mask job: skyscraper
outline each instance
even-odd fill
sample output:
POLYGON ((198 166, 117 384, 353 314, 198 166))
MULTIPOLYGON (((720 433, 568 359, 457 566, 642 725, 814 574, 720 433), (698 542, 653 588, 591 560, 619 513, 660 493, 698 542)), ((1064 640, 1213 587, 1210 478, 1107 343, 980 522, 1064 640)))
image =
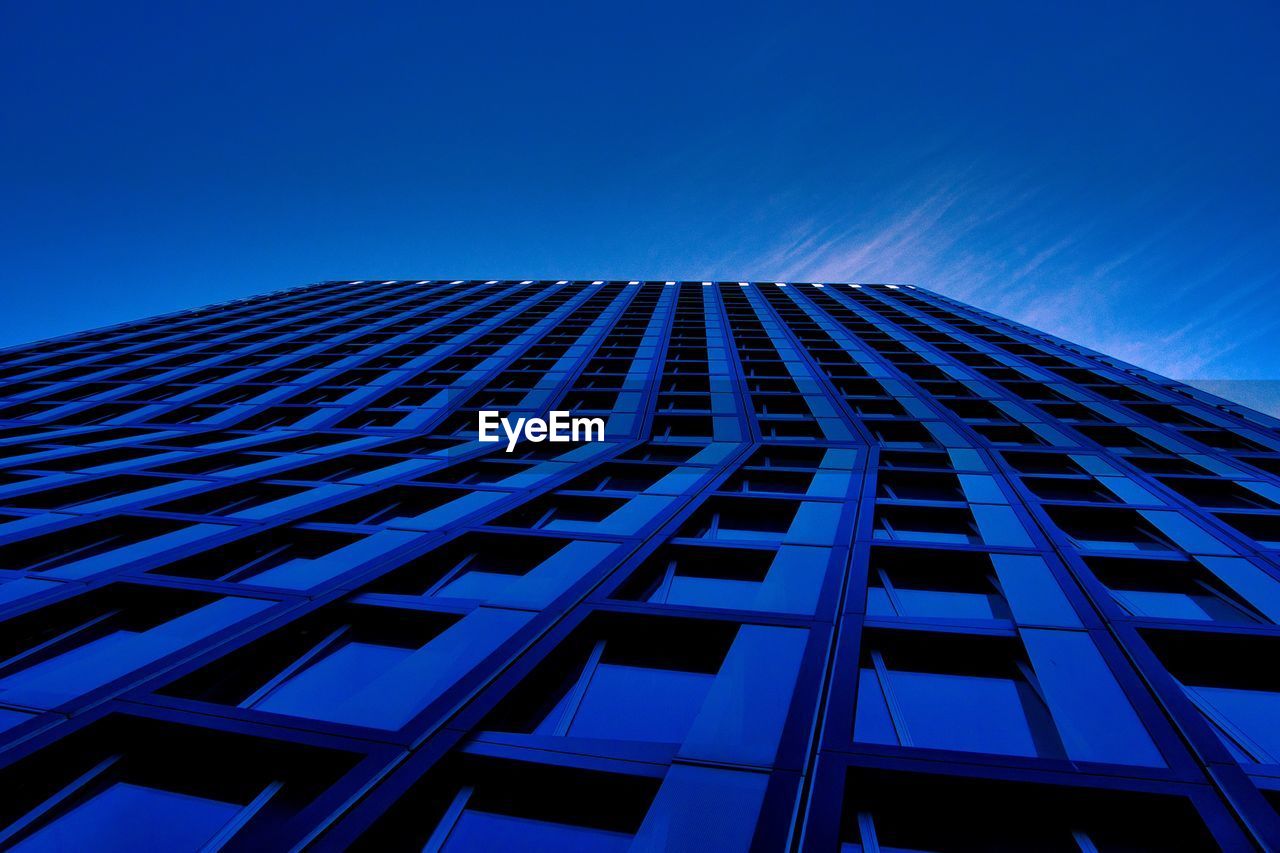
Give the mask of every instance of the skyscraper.
POLYGON ((558 281, 337 281, 5 350, 0 384, 0 845, 22 849, 623 850, 1246 849, 1280 844, 1280 421, 917 287, 826 283, 558 281), (555 442, 553 412, 603 421, 603 432, 555 442), (480 441, 482 411, 506 424, 480 441))

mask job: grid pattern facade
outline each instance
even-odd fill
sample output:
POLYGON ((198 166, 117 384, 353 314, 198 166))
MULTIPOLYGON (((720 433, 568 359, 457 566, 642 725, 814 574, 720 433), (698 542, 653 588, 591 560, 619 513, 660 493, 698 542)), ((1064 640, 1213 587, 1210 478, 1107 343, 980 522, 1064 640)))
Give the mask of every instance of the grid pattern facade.
POLYGON ((1280 848, 1280 421, 915 286, 754 282, 345 281, 325 283, 8 349, 0 363, 0 847, 21 849, 620 850, 1250 849, 1280 848), (479 409, 517 418, 560 410, 607 420, 604 442, 482 444, 475 433, 479 409))

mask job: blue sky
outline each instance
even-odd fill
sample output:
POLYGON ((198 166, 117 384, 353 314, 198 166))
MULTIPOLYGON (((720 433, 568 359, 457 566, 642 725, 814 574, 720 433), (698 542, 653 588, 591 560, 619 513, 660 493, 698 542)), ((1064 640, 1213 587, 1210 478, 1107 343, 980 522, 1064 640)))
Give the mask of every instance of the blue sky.
POLYGON ((689 277, 910 282, 953 295, 1178 378, 1274 379, 1280 356, 1280 8, 1273 3, 642 3, 464 4, 58 3, 5 4, 0 14, 0 179, 5 201, 0 228, 0 343, 7 344, 322 279, 350 277, 689 277))

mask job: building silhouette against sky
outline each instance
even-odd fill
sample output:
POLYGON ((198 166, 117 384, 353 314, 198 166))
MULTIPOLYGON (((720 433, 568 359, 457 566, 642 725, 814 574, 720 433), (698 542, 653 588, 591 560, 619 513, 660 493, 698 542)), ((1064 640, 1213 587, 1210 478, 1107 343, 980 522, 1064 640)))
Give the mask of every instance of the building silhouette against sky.
POLYGON ((1280 421, 913 286, 765 282, 335 281, 5 350, 0 370, 0 847, 42 849, 623 850, 1249 849, 1280 844, 1280 421), (475 435, 480 410, 515 420, 561 411, 606 421, 605 441, 481 443, 475 435))

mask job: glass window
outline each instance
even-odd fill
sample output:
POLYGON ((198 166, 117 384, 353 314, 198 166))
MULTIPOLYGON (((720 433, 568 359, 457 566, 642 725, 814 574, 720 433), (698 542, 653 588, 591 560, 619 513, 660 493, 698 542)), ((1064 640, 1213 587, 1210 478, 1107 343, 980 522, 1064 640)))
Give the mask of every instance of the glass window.
POLYGON ((1216 843, 1193 806, 1185 797, 1128 792, 1119 788, 1094 788, 884 770, 852 769, 847 776, 839 830, 840 850, 844 853, 981 850, 1019 851, 1030 850, 1075 851, 1160 850, 1210 851, 1222 849, 1223 843, 1216 843))
POLYGON ((878 539, 888 540, 929 542, 949 544, 978 544, 982 541, 970 512, 966 509, 893 505, 881 505, 876 508, 874 537, 878 539))
POLYGON ((198 851, 241 811, 242 806, 196 796, 117 782, 25 838, 11 849, 19 851, 99 850, 126 853, 141 850, 174 851, 198 851))
POLYGON ((1045 508, 1054 523, 1073 540, 1075 546, 1087 550, 1124 551, 1175 550, 1173 545, 1151 524, 1135 511, 1120 508, 1104 509, 1052 505, 1045 508))
POLYGON ((1245 752, 1252 761, 1270 764, 1280 764, 1280 724, 1280 692, 1275 692, 1212 686, 1188 686, 1186 690, 1191 699, 1230 742, 1245 752))
POLYGON ((1011 619, 1011 614, 987 555, 922 549, 880 547, 873 551, 869 570, 867 610, 868 615, 907 618, 946 618, 966 620, 1011 619))
POLYGON ((934 656, 927 641, 912 636, 898 649, 893 643, 872 645, 866 654, 859 680, 859 692, 854 734, 856 739, 926 748, 1040 757, 1065 757, 1064 749, 1033 673, 1024 662, 1008 659, 1008 649, 986 646, 969 638, 956 639, 971 654, 961 655, 953 648, 934 656))
POLYGON ((467 809, 463 811, 441 847, 442 851, 520 850, 532 853, 573 853, 577 851, 626 851, 631 847, 632 835, 591 827, 551 822, 467 809))
POLYGON ((576 682, 534 732, 541 734, 560 734, 573 737, 604 738, 679 743, 683 741, 706 698, 715 676, 709 673, 647 667, 608 662, 605 642, 599 642, 576 682))
POLYGON ((1186 695, 1204 716, 1236 759, 1246 763, 1280 764, 1280 670, 1268 665, 1280 650, 1280 640, 1265 635, 1187 631, 1151 630, 1142 632, 1144 637, 1173 677, 1181 684, 1186 695))

